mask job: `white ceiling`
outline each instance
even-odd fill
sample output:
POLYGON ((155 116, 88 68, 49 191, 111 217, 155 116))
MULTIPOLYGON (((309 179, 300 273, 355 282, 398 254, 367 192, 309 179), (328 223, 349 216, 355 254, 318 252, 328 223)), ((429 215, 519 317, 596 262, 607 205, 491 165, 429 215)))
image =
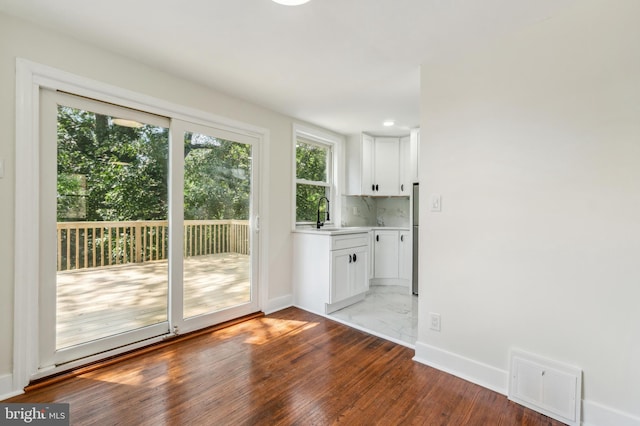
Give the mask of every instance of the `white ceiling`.
POLYGON ((376 134, 407 134, 409 128, 419 126, 419 65, 448 59, 551 17, 574 0, 312 0, 307 4, 295 7, 278 5, 270 0, 113 0, 106 2, 79 0, 0 0, 0 11, 26 19, 234 96, 344 134, 352 134, 367 131, 376 134), (381 125, 384 119, 395 119, 397 125, 389 130, 381 125))

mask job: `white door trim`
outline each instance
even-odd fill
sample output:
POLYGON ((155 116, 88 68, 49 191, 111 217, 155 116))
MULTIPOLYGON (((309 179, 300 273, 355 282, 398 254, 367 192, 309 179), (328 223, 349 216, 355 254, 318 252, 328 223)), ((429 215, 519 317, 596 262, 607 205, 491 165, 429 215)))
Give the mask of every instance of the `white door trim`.
MULTIPOLYGON (((39 93, 41 86, 152 113, 250 136, 259 139, 261 151, 260 177, 259 181, 261 198, 257 211, 262 223, 258 259, 265 259, 268 245, 268 226, 268 188, 269 130, 264 128, 208 113, 93 80, 19 58, 16 61, 16 159, 15 242, 13 389, 17 392, 21 391, 38 372, 38 338, 39 334, 38 319, 38 284, 40 279, 37 266, 40 262, 39 252, 33 248, 40 246, 39 210, 39 139, 39 93)), ((258 299, 259 307, 265 306, 267 299, 267 262, 259 261, 258 299)))

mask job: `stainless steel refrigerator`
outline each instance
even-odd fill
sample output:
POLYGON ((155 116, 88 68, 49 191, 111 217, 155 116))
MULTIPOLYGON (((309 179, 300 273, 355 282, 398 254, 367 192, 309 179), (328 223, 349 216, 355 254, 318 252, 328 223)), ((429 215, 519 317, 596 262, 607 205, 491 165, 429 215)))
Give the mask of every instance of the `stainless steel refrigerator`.
POLYGON ((412 201, 413 203, 412 222, 412 245, 413 243, 412 252, 412 290, 413 294, 418 295, 418 262, 419 222, 419 184, 414 182, 413 187, 412 201))

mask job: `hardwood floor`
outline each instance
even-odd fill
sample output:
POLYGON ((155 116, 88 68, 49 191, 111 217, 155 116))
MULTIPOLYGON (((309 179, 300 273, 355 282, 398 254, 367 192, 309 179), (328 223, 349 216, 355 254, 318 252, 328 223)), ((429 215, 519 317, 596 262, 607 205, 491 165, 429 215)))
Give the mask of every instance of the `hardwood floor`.
POLYGON ((413 350, 381 339, 296 308, 290 308, 271 315, 257 318, 187 340, 12 398, 5 402, 70 402, 71 425, 324 425, 340 423, 347 425, 558 425, 562 424, 509 401, 504 396, 413 361, 413 350))

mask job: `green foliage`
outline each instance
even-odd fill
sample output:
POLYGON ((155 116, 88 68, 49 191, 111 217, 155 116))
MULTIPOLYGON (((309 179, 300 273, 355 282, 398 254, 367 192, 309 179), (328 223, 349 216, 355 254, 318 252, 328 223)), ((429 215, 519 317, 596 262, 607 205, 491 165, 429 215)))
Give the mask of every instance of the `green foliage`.
MULTIPOLYGON (((326 187, 313 185, 297 184, 296 187, 296 222, 316 222, 317 218, 318 204, 319 199, 323 196, 328 196, 326 187)), ((323 213, 326 207, 323 201, 320 206, 323 213)), ((325 217, 321 215, 321 221, 325 217)))
MULTIPOLYGON (((114 221, 137 220, 166 220, 168 216, 168 165, 169 129, 150 125, 134 128, 115 125, 110 117, 62 106, 58 109, 58 178, 57 182, 58 202, 58 220, 114 221)), ((202 136, 189 135, 185 140, 185 184, 184 193, 185 219, 248 219, 250 194, 251 146, 202 136)))
POLYGON ((58 110, 58 220, 65 220, 110 221, 167 219, 168 129, 147 125, 140 128, 132 128, 115 125, 107 116, 62 106, 58 110), (69 199, 84 199, 84 213, 77 215, 69 214, 69 199), (80 189, 74 181, 84 181, 85 188, 80 189))
MULTIPOLYGON (((329 197, 329 188, 321 185, 326 185, 328 178, 328 159, 329 149, 325 147, 298 141, 296 147, 296 179, 308 181, 310 183, 297 183, 296 188, 296 222, 315 222, 317 219, 318 201, 323 196, 329 197)), ((322 203, 322 211, 324 212, 325 207, 322 203)))
POLYGON ((218 139, 199 134, 186 134, 185 139, 185 172, 184 191, 185 219, 201 220, 228 219, 249 220, 249 214, 251 186, 251 146, 226 140, 218 139))
POLYGON ((327 182, 327 155, 328 149, 323 147, 298 141, 296 147, 296 175, 297 179, 302 179, 310 181, 323 182, 327 182))

